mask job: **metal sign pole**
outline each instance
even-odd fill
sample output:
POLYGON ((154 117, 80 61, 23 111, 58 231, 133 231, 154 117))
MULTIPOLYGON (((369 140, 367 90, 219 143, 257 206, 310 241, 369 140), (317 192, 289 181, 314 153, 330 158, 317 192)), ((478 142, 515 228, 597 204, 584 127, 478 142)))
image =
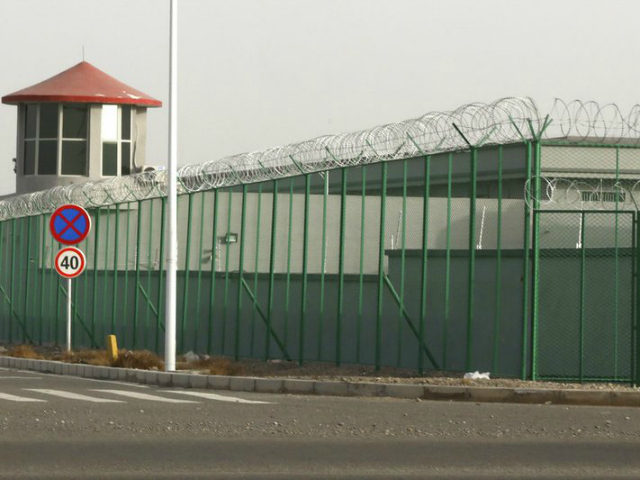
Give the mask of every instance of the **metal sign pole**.
POLYGON ((169 102, 168 184, 167 201, 168 216, 166 272, 165 325, 165 371, 175 371, 176 342, 176 277, 178 250, 177 241, 177 105, 178 101, 177 90, 177 0, 170 0, 170 69, 169 102))
POLYGON ((71 350, 71 334, 72 312, 72 279, 68 277, 67 282, 67 291, 66 314, 66 349, 69 353, 71 350))
MULTIPOLYGON (((86 210, 79 205, 67 204, 57 208, 51 216, 49 223, 49 229, 55 241, 67 245, 73 245, 81 242, 88 236, 91 226, 91 218, 86 210)), ((71 246, 60 249, 55 257, 54 264, 55 269, 60 276, 67 279, 66 286, 66 351, 70 352, 72 347, 71 342, 72 316, 72 279, 82 274, 86 265, 86 257, 80 249, 71 246)))

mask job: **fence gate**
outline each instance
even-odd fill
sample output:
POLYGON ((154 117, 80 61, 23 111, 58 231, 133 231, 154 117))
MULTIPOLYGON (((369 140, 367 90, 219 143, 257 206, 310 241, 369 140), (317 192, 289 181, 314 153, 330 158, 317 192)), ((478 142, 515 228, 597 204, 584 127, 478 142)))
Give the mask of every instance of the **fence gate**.
POLYGON ((536 211, 534 220, 539 222, 538 260, 534 262, 534 300, 537 296, 537 312, 534 308, 533 377, 541 379, 591 381, 631 381, 634 377, 635 315, 636 227, 635 212, 575 211, 536 211))

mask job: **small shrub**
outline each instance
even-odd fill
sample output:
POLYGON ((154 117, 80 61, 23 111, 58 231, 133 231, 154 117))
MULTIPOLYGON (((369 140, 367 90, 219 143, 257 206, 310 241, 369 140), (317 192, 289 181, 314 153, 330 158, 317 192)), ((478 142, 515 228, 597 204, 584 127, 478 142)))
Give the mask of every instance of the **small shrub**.
POLYGON ((119 353, 118 358, 115 362, 111 363, 111 366, 124 368, 147 369, 158 369, 160 370, 164 368, 164 362, 154 353, 147 350, 136 351, 124 350, 120 350, 119 353))
POLYGON ((31 345, 17 345, 11 347, 8 351, 8 355, 10 356, 22 358, 40 359, 44 358, 35 351, 31 345))

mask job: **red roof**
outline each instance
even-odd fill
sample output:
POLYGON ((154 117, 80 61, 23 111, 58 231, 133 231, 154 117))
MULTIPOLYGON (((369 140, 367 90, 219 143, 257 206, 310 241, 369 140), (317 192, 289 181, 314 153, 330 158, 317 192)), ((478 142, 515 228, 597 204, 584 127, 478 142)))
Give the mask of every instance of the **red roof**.
POLYGON ((89 63, 84 61, 44 81, 2 97, 2 103, 9 104, 15 104, 29 102, 58 102, 81 103, 122 104, 140 105, 150 107, 160 107, 162 102, 117 80, 89 63))

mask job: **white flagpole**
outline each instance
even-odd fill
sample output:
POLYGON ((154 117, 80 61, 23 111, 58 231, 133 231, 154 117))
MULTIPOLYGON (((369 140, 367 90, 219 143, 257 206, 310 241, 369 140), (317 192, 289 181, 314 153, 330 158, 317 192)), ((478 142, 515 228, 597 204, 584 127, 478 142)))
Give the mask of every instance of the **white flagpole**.
POLYGON ((168 184, 167 201, 168 217, 166 271, 165 328, 165 371, 175 371, 176 344, 176 277, 178 250, 177 239, 177 107, 178 102, 177 87, 177 36, 178 32, 177 23, 177 0, 170 0, 170 69, 169 102, 168 184))

